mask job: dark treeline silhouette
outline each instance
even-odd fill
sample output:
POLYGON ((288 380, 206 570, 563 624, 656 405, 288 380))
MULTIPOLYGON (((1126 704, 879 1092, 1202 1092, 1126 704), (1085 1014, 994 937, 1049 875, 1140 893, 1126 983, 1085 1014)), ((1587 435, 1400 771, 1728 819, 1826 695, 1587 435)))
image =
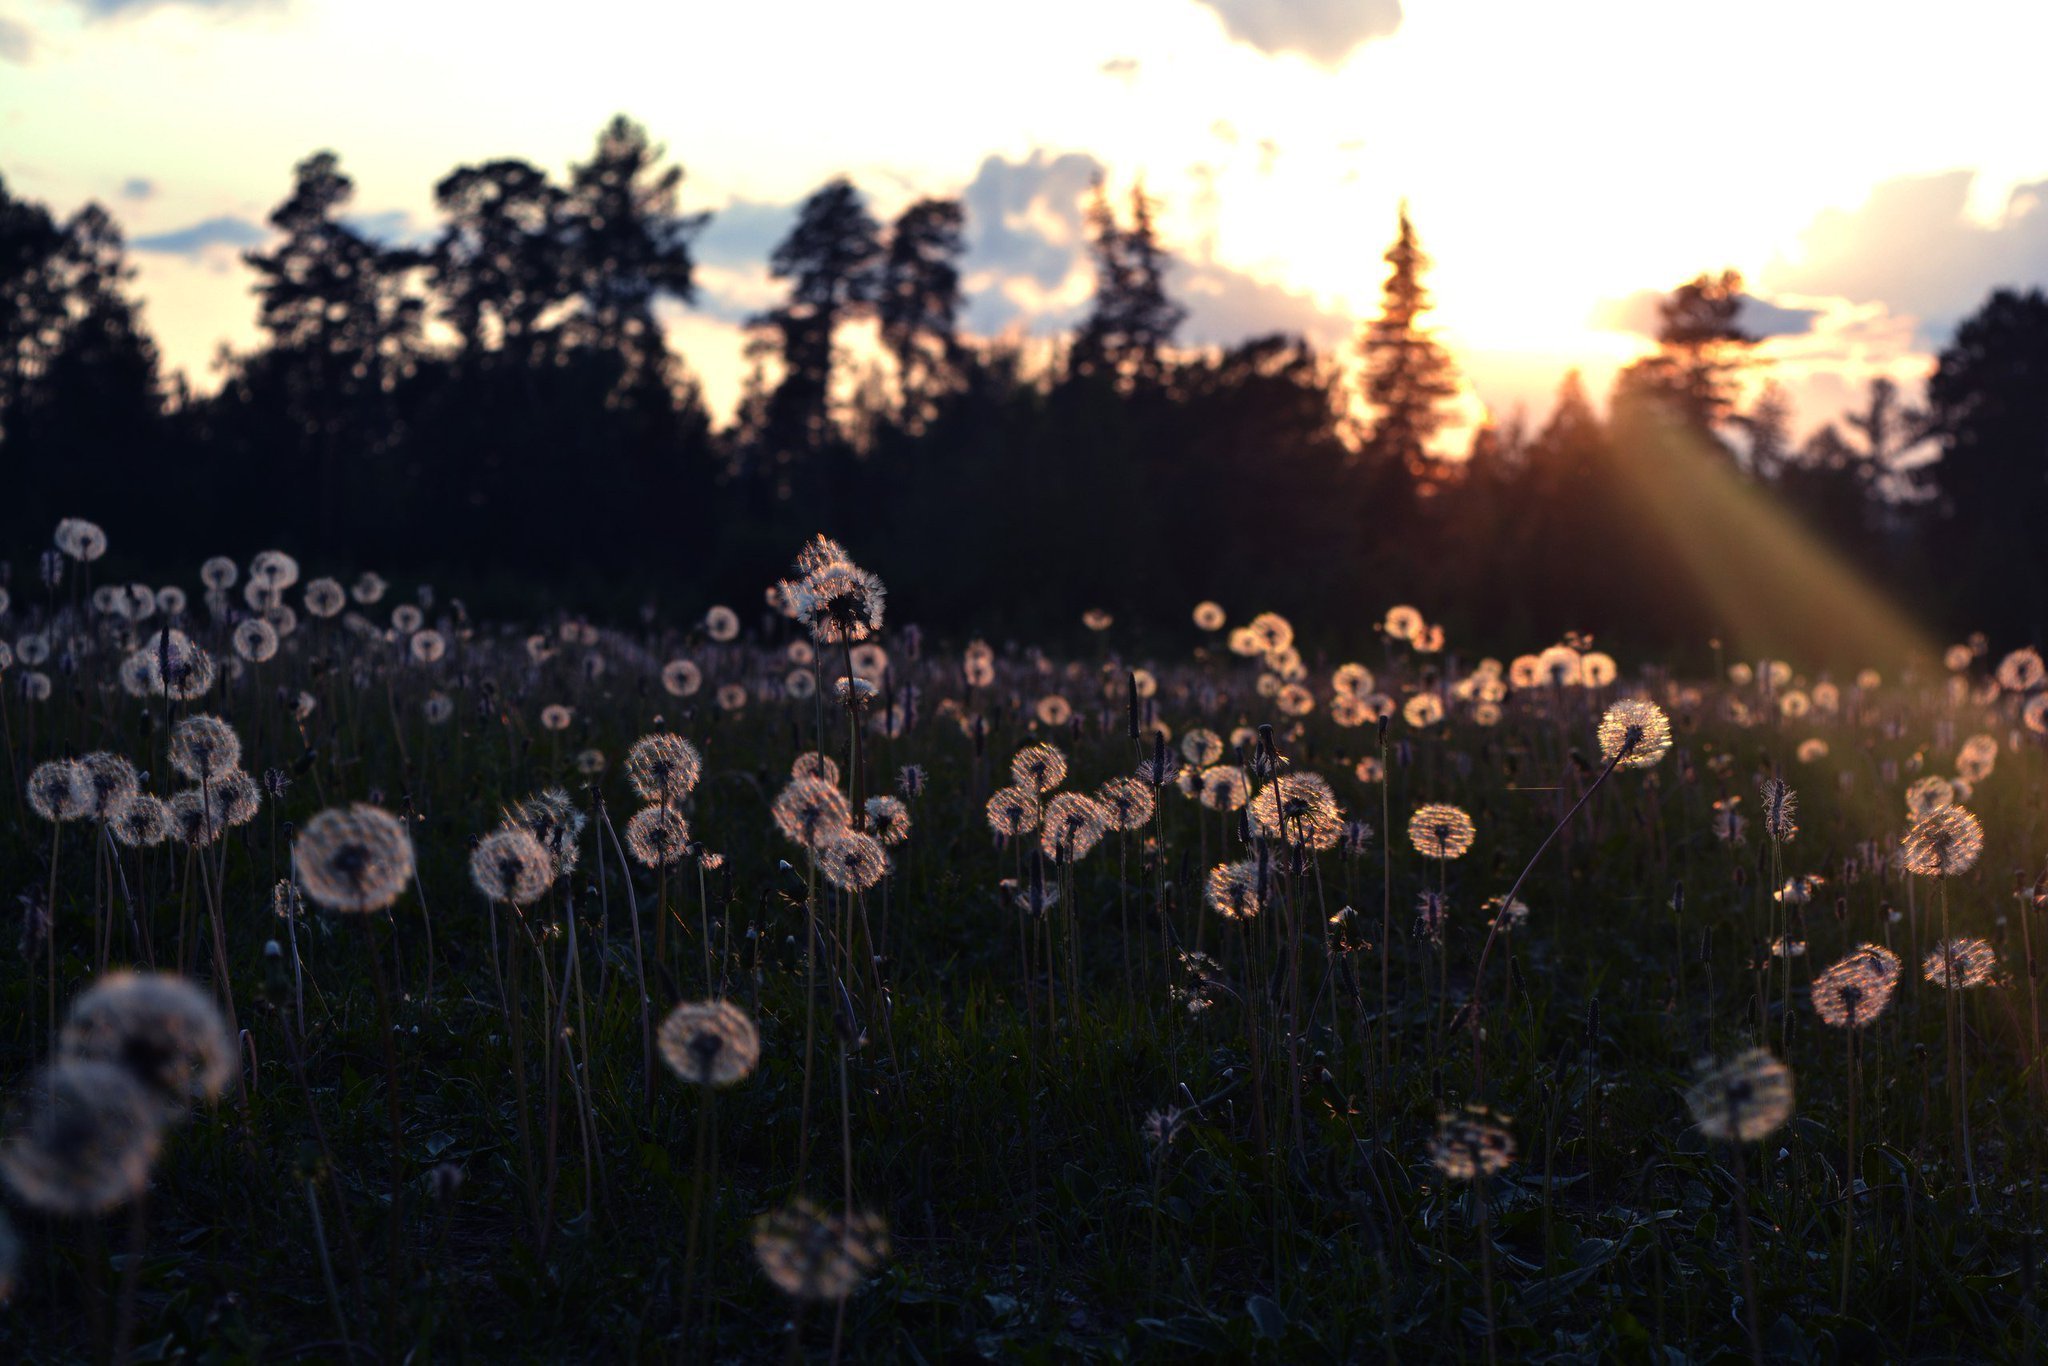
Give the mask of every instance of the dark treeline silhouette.
MULTIPOLYGON (((620 117, 563 180, 518 159, 458 167, 434 187, 442 225, 428 245, 390 247, 349 223, 352 183, 328 151, 301 162, 253 267, 262 345, 222 359, 224 383, 204 397, 167 378, 135 312, 119 229, 98 205, 63 221, 0 187, 0 533, 21 574, 59 516, 94 517, 138 575, 188 574, 200 556, 284 545, 325 569, 429 574, 478 602, 699 608, 714 597, 749 604, 805 535, 825 528, 915 595, 917 617, 936 628, 1066 628, 1086 606, 1177 622, 1197 598, 1300 613, 1322 630, 1361 630, 1394 600, 1412 601, 1468 641, 1528 645, 1573 628, 1639 647, 1700 646, 1751 598, 1797 598, 1808 558, 1756 553, 1732 513, 1716 528, 1701 509, 1769 507, 1775 540, 1806 542, 1933 626, 2035 636, 2048 584, 2034 541, 2048 496, 2048 297, 2001 290, 1956 331, 1920 410, 1883 380, 1834 425, 1795 443, 1785 397, 1740 321, 1740 278, 1704 274, 1665 298, 1657 352, 1622 372, 1603 413, 1570 373, 1547 420, 1489 423, 1446 453, 1456 362, 1428 330, 1427 257, 1403 208, 1378 314, 1344 355, 1276 334, 1209 351, 1175 344, 1183 318, 1143 191, 1121 208, 1099 190, 1089 216, 1098 292, 1074 335, 1046 352, 959 332, 966 221, 958 200, 920 199, 885 224, 843 178, 813 193, 768 264, 787 296, 749 322, 747 386, 733 422, 718 427, 661 320, 697 297, 695 240, 707 217, 682 210, 682 172, 640 126, 620 117)), ((1756 647, 1800 650, 1804 626, 1765 614, 1756 647)))

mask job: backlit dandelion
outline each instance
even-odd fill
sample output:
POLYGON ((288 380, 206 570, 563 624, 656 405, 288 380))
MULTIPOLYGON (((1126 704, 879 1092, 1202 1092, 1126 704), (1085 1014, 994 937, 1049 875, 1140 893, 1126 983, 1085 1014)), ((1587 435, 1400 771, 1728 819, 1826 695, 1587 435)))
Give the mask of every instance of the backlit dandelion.
POLYGON ((902 801, 894 796, 879 795, 867 799, 863 808, 869 830, 877 841, 885 846, 894 846, 908 840, 911 830, 911 820, 907 809, 902 801))
POLYGON ((1243 808, 1250 799, 1250 781, 1243 769, 1234 765, 1215 765, 1201 771, 1199 775, 1199 799, 1206 808, 1221 812, 1231 812, 1243 808))
POLYGON ((1927 954, 1923 964, 1923 978, 1934 985, 1950 989, 1965 989, 1986 985, 1994 981, 1997 965, 1996 950, 1984 939, 1958 937, 1943 941, 1927 954))
POLYGON ((170 763, 183 776, 194 781, 203 781, 237 768, 241 760, 242 748, 240 739, 232 727, 218 716, 203 713, 182 720, 173 730, 169 750, 170 763))
POLYGON ((682 736, 670 733, 657 733, 642 737, 628 751, 624 766, 629 783, 640 797, 650 802, 680 805, 688 799, 702 774, 702 760, 697 748, 682 736))
POLYGON ((544 706, 540 714, 540 722, 544 730, 551 732, 561 732, 568 729, 573 719, 573 712, 568 706, 557 703, 544 706))
POLYGON ((1204 884, 1204 899, 1207 905, 1219 915, 1228 920, 1248 920, 1257 916, 1263 905, 1258 864, 1254 860, 1220 863, 1209 871, 1204 884))
POLYGON ((1074 863, 1092 851, 1110 825, 1108 813, 1091 798, 1077 793, 1066 792, 1055 795, 1046 805, 1041 819, 1041 848, 1047 857, 1058 863, 1074 863))
POLYGON ((1430 803, 1417 808, 1411 816, 1408 829, 1411 844, 1422 856, 1440 860, 1456 859, 1469 852, 1476 840, 1476 828, 1470 816, 1457 806, 1443 803, 1430 803))
POLYGON ((329 911, 360 913, 388 909, 403 892, 413 873, 414 850, 404 823, 376 806, 358 803, 321 811, 299 830, 293 842, 293 861, 299 884, 311 901, 329 911))
POLYGON ((1890 960, 1889 965, 1866 948, 1852 953, 1817 976, 1812 984, 1811 997, 1816 1013, 1823 1022, 1833 1027, 1859 1029, 1875 1021, 1886 1010, 1898 980, 1898 967, 1896 958, 1881 950, 1890 960))
POLYGON ((1948 805, 1934 810, 1918 820, 1902 841, 1899 860, 1905 871, 1922 876, 1952 877, 1970 870, 1981 853, 1985 842, 1982 827, 1975 816, 1960 806, 1948 805))
POLYGON ((703 681, 701 669, 693 660, 678 658, 669 661, 663 665, 660 676, 663 689, 672 696, 685 697, 693 695, 699 691, 703 681))
POLYGON ((1320 775, 1304 772, 1284 772, 1264 784, 1251 799, 1249 810, 1254 830, 1272 840, 1319 850, 1334 848, 1342 834, 1343 815, 1327 783, 1320 775))
POLYGON ((1051 744, 1033 744, 1019 751, 1012 759, 1010 770, 1013 780, 1018 786, 1027 787, 1038 793, 1047 793, 1058 787, 1066 779, 1067 761, 1061 750, 1051 744))
POLYGON ((139 776, 134 765, 124 757, 107 751, 85 755, 78 763, 77 773, 83 777, 86 794, 86 808, 84 814, 88 819, 107 822, 139 794, 139 776))
POLYGON ((1040 818, 1040 805, 1034 790, 1025 786, 1014 786, 996 791, 986 802, 985 813, 991 829, 999 836, 1013 838, 1037 828, 1040 818))
POLYGON ((469 870, 473 885, 489 900, 521 908, 542 899, 555 880, 554 866, 547 852, 528 830, 522 827, 503 827, 483 837, 470 853, 469 870))
POLYGON ((879 1215, 863 1212, 829 1215, 802 1198, 761 1218, 754 1226, 751 1244, 766 1277, 784 1294, 802 1301, 831 1302, 845 1299, 889 1255, 890 1243, 886 1225, 879 1215))
POLYGON ((670 806, 650 806, 636 813, 627 823, 625 837, 627 850, 636 861, 650 868, 674 866, 687 856, 690 845, 689 825, 680 813, 670 806))
POLYGON ((1511 1134, 1502 1124, 1503 1117, 1496 1116, 1484 1106, 1474 1104, 1456 1113, 1440 1115, 1438 1128, 1429 1145, 1429 1158, 1440 1174, 1450 1180, 1469 1181, 1497 1174, 1512 1164, 1516 1155, 1516 1145, 1511 1134))
POLYGON ((1095 794, 1095 799, 1106 814, 1110 828, 1123 831, 1133 831, 1141 829, 1150 822, 1156 809, 1155 790, 1131 776, 1109 779, 1095 794))
POLYGON ((839 767, 834 759, 815 750, 799 755, 790 770, 790 777, 816 779, 835 786, 841 777, 839 767))
POLYGON ((278 633, 270 623, 260 618, 252 618, 239 623, 233 634, 233 645, 240 658, 252 663, 264 663, 275 657, 279 646, 278 633))
POLYGON ((840 562, 819 566, 794 585, 789 599, 798 620, 808 628, 814 641, 822 645, 864 641, 881 629, 887 592, 878 577, 850 563, 840 562))
POLYGON ((23 1205, 53 1216, 75 1218, 102 1214, 131 1200, 144 1189, 161 1144, 162 1107, 143 1083, 114 1062, 70 1058, 47 1065, 29 1077, 15 1094, 0 1152, 0 1176, 23 1205))
POLYGON ((576 867, 580 857, 580 837, 588 818, 562 788, 550 788, 535 794, 517 805, 508 815, 507 823, 526 829, 546 852, 557 877, 566 876, 576 867))
POLYGON ((1672 746, 1672 734, 1668 717, 1657 704, 1641 699, 1624 699, 1608 706, 1598 727, 1597 736, 1603 758, 1620 768, 1643 769, 1656 766, 1672 746))
POLYGON ((747 1078, 757 1066, 760 1055, 760 1039, 755 1024, 743 1009, 726 1000, 679 1003, 663 1020, 656 1039, 663 1058, 672 1071, 684 1081, 707 1087, 727 1087, 747 1078))
POLYGON ((1206 600, 1197 604, 1192 613, 1194 624, 1201 630, 1211 632, 1221 629, 1227 619, 1224 609, 1217 603, 1206 600))
POLYGON ((817 848, 851 824, 851 807, 845 795, 834 785, 817 778, 793 778, 780 792, 771 806, 771 814, 778 830, 784 837, 808 848, 817 848))
POLYGON ((166 1119, 181 1118, 194 1103, 217 1101, 233 1075, 236 1051, 225 1021, 212 999, 188 980, 170 973, 108 972, 71 1003, 59 1042, 59 1057, 115 1064, 146 1085, 163 1105, 166 1119))
POLYGON ((172 821, 168 805, 154 795, 138 793, 116 810, 106 823, 117 843, 129 848, 154 847, 164 842, 172 834, 172 821))
POLYGON ((1792 1071, 1762 1048, 1755 1047, 1723 1062, 1703 1061, 1684 1099, 1704 1136, 1728 1141, 1757 1141, 1788 1122, 1795 1104, 1792 1071))
POLYGON ((2031 647, 2024 647, 2008 653, 1997 666, 1996 677, 2001 687, 2009 692, 2022 693, 2031 692, 2048 684, 2048 669, 2038 651, 2031 647))
POLYGON ((331 577, 320 577, 309 582, 303 591, 302 602, 309 615, 321 619, 330 619, 339 615, 346 607, 347 597, 340 583, 331 577))
POLYGON ((864 833, 842 826, 816 850, 818 870, 833 885, 847 891, 864 891, 879 883, 888 870, 888 857, 879 842, 864 833))

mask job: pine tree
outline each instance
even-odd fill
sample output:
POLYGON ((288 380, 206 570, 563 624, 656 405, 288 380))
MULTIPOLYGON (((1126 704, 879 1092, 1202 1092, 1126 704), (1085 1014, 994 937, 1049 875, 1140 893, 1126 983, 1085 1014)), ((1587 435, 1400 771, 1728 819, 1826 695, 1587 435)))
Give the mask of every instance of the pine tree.
POLYGON ((1365 366, 1365 397, 1374 413, 1365 448, 1370 461, 1381 466, 1403 468, 1419 479, 1441 474, 1430 444, 1450 419, 1444 405, 1459 392, 1454 366, 1449 354, 1418 321, 1431 305, 1421 278, 1432 262, 1421 248, 1404 203, 1400 210, 1398 236, 1383 258, 1392 269, 1383 284, 1381 314, 1368 325, 1360 344, 1365 366))
POLYGON ((1169 257, 1158 240, 1151 203, 1140 185, 1132 191, 1130 227, 1120 226, 1099 179, 1088 215, 1097 275, 1093 308, 1074 339, 1069 365, 1074 375, 1106 377, 1120 392, 1157 384, 1165 377, 1165 352, 1186 315, 1186 310, 1171 299, 1164 284, 1169 257))

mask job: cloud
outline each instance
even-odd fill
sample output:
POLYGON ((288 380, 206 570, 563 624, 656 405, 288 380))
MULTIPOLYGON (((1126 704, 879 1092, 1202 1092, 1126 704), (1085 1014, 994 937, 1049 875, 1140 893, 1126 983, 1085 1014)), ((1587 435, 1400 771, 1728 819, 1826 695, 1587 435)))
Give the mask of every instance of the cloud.
POLYGON ((1215 262, 1176 262, 1168 277, 1169 292, 1187 308, 1187 318, 1178 340, 1197 345, 1230 346, 1251 337, 1279 333, 1302 336, 1324 353, 1344 345, 1354 330, 1349 316, 1320 307, 1310 296, 1215 262))
POLYGON ((183 7, 223 14, 262 9, 284 9, 292 0, 72 0, 75 6, 86 14, 89 20, 112 20, 140 14, 160 8, 183 7))
POLYGON ((737 198, 713 213, 710 221, 691 246, 694 259, 705 265, 730 267, 764 264, 795 222, 799 203, 774 204, 737 198))
POLYGON ((119 192, 122 198, 136 202, 146 201, 155 195, 157 187, 151 179, 137 176, 125 180, 121 186, 119 192))
MULTIPOLYGON (((274 235, 269 227, 245 218, 221 215, 181 228, 135 238, 130 245, 137 251, 159 254, 198 257, 220 248, 246 249, 264 244, 274 235)), ((386 245, 422 245, 431 239, 434 230, 418 222, 408 210, 397 209, 344 216, 343 222, 363 236, 386 245)), ((144 197, 155 192, 149 182, 132 181, 122 189, 125 196, 130 194, 129 187, 138 184, 148 187, 144 197)))
POLYGON ((243 218, 223 216, 208 219, 184 228, 136 238, 129 244, 137 251, 172 255, 198 256, 218 247, 248 248, 263 243, 270 235, 267 228, 243 218))
POLYGON ((1128 86, 1134 82, 1140 70, 1140 64, 1137 58, 1126 56, 1117 56, 1104 61, 1098 69, 1101 74, 1120 81, 1128 86))
POLYGON ((1230 37, 1270 55, 1293 51, 1332 70, 1340 66, 1356 49, 1372 39, 1388 37, 1398 29, 1403 18, 1400 0, 1197 0, 1217 13, 1230 37))
POLYGON ((25 24, 0 15, 0 60, 21 65, 28 65, 33 57, 35 46, 34 34, 25 24))
MULTIPOLYGON (((1588 325, 1603 331, 1632 334, 1655 340, 1661 324, 1658 306, 1667 297, 1665 291, 1644 288, 1618 299, 1604 300, 1595 306, 1588 325)), ((1761 340, 1794 336, 1811 333, 1824 310, 1778 305, 1744 292, 1736 319, 1737 326, 1761 340)))
POLYGON ((1763 277, 1775 290, 1885 304, 1890 312, 1916 318, 1922 345, 1938 345, 1994 288, 2048 283, 2048 179, 2013 188, 1996 220, 1986 223, 1972 219, 1967 208, 1975 172, 1963 170, 1932 175, 1901 177, 1879 183, 1860 208, 1822 212, 1802 235, 1800 260, 1775 260, 1763 277))
POLYGON ((1026 161, 1011 161, 995 155, 986 158, 963 193, 968 247, 962 271, 968 299, 964 320, 968 330, 988 336, 1020 324, 1030 331, 1063 328, 1082 315, 1092 288, 1085 217, 1087 197, 1106 168, 1092 156, 1075 152, 1050 157, 1036 149, 1026 161))

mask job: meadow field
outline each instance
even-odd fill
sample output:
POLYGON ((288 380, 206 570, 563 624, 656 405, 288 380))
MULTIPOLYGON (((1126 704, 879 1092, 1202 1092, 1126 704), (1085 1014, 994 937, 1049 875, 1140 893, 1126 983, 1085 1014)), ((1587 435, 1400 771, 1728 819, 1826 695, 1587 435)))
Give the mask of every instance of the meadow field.
POLYGON ((1232 601, 1145 623, 1091 611, 1063 648, 919 633, 917 584, 877 581, 852 547, 817 537, 761 596, 672 618, 480 620, 426 584, 327 573, 284 552, 193 561, 150 584, 109 581, 101 528, 73 519, 0 596, 0 862, 16 920, 0 962, 3 1347, 8 1360, 2036 1361, 2045 1101, 2039 999, 2048 671, 2025 643, 1975 640, 1829 675, 1799 660, 1732 658, 1699 677, 1569 634, 1485 657, 1397 602, 1374 634, 1330 649, 1317 625, 1232 601))

